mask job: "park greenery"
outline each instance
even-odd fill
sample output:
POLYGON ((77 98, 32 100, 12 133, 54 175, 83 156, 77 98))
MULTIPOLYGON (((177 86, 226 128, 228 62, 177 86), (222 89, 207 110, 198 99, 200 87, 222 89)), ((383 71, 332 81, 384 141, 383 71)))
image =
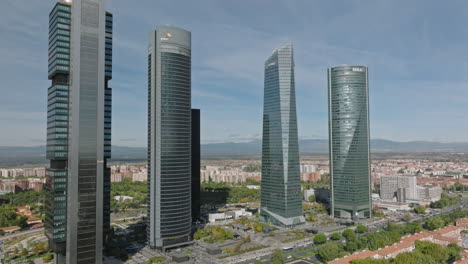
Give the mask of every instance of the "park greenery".
POLYGON ((457 182, 458 183, 456 183, 452 186, 449 187, 449 186, 442 188, 447 191, 464 192, 468 191, 468 185, 461 184, 457 182))
POLYGON ((143 205, 147 204, 147 198, 148 186, 146 182, 133 181, 130 179, 125 179, 120 182, 113 182, 111 186, 111 207, 113 212, 116 212, 120 210, 124 210, 128 208, 139 208, 143 205), (116 196, 129 196, 133 198, 133 200, 118 201, 113 198, 116 196))
POLYGON ((15 211, 9 210, 0 210, 0 228, 5 227, 14 226, 18 226, 22 228, 28 227, 27 226, 27 222, 26 224, 28 218, 25 216, 18 215, 15 211))
POLYGON ((234 238, 232 232, 224 229, 218 226, 208 226, 210 227, 201 228, 197 230, 194 234, 194 239, 202 240, 208 243, 221 243, 225 242, 225 240, 234 238))
POLYGON ((425 214, 426 210, 427 209, 423 206, 419 205, 415 207, 413 208, 415 209, 413 209, 415 213, 420 214, 425 214))
POLYGON ((367 231, 367 227, 361 224, 359 224, 358 226, 357 224, 356 231, 358 233, 363 233, 367 231))
POLYGON ((430 207, 433 208, 444 208, 450 206, 456 205, 460 199, 460 197, 456 196, 450 196, 442 192, 441 199, 435 202, 431 202, 430 207))
POLYGON ((160 263, 166 261, 166 258, 161 256, 159 257, 153 257, 147 260, 148 263, 160 263))
POLYGON ((274 264, 280 264, 284 263, 284 257, 283 253, 281 249, 275 249, 272 254, 271 257, 271 263, 274 264))
POLYGON ((338 241, 343 239, 343 238, 340 233, 333 233, 330 237, 331 241, 332 240, 338 241))
POLYGON ((327 236, 322 233, 319 233, 315 235, 313 239, 315 245, 316 244, 322 244, 326 242, 327 240, 327 236))
POLYGON ((209 182, 205 182, 201 184, 202 191, 209 192, 223 192, 227 193, 227 203, 237 203, 254 202, 260 200, 260 189, 251 189, 247 188, 248 183, 237 184, 223 183, 209 182))
POLYGON ((0 228, 4 227, 13 226, 18 226, 22 228, 28 227, 26 222, 28 217, 20 215, 16 213, 16 207, 25 205, 29 205, 34 215, 38 217, 43 217, 44 213, 44 205, 40 202, 43 202, 45 198, 45 191, 26 191, 28 192, 13 193, 9 193, 1 196, 0 201, 0 228))
POLYGON ((45 199, 46 192, 44 191, 35 191, 31 190, 33 191, 20 192, 16 193, 9 193, 5 194, 0 197, 0 204, 3 206, 15 207, 25 205, 29 205, 33 208, 37 203, 43 203, 45 199))
POLYGON ((52 262, 53 258, 48 245, 48 241, 33 243, 28 243, 28 247, 26 248, 19 242, 29 237, 21 237, 23 238, 18 238, 10 240, 4 244, 7 245, 17 245, 14 249, 10 251, 6 251, 3 257, 4 263, 34 263, 33 259, 37 259, 42 258, 43 263, 48 263, 52 262))

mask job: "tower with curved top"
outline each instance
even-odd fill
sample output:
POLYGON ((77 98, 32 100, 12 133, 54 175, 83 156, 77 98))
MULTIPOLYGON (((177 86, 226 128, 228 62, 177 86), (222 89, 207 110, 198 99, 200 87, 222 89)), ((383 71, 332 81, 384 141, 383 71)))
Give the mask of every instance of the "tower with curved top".
POLYGON ((364 66, 346 66, 328 68, 329 119, 329 143, 331 190, 331 215, 340 218, 350 218, 354 219, 370 217, 372 209, 371 200, 370 154, 369 131, 368 74, 368 68, 364 66))
POLYGON ((276 49, 265 63, 263 131, 262 154, 261 208, 260 216, 263 221, 282 226, 288 227, 304 223, 305 221, 302 210, 298 141, 295 88, 293 49, 292 42, 288 42, 276 49))
POLYGON ((148 191, 149 202, 148 211, 147 238, 150 247, 164 250, 170 247, 177 247, 191 242, 191 204, 192 187, 191 182, 192 160, 191 145, 192 141, 191 78, 191 32, 176 27, 161 25, 150 33, 148 52, 148 191))

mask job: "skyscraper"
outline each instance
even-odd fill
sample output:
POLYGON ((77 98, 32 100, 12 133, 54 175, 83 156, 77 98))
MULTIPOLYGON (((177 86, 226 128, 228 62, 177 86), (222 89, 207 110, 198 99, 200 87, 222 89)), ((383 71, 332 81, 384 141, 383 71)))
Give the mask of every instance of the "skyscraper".
POLYGON ((201 191, 200 165, 200 150, 200 109, 192 109, 191 112, 192 117, 191 132, 191 157, 191 180, 192 188, 191 186, 192 194, 191 198, 192 202, 192 221, 194 221, 198 218, 200 218, 200 207, 201 203, 200 199, 201 191))
POLYGON ((169 247, 190 243, 191 237, 191 141, 191 33, 183 29, 167 26, 158 26, 150 35, 148 54, 148 169, 149 200, 147 236, 150 247, 164 250, 169 247))
POLYGON ((112 14, 106 13, 103 0, 58 1, 49 15, 49 66, 48 77, 53 83, 48 89, 47 157, 50 161, 50 168, 47 170, 46 231, 50 246, 56 254, 56 263, 102 263, 102 247, 110 226, 110 171, 107 167, 107 161, 111 153, 111 89, 107 85, 112 76, 112 14))
POLYGON ((305 221, 302 210, 300 177, 297 123, 295 93, 294 64, 292 43, 288 42, 276 50, 265 63, 264 102, 263 127, 262 161, 261 202, 261 217, 263 221, 283 226, 291 226, 303 223, 305 221))
POLYGON ((371 201, 370 153, 369 146, 368 81, 368 68, 363 66, 340 66, 328 69, 329 118, 329 135, 331 187, 331 216, 343 218, 361 218, 370 217, 372 208, 371 201))

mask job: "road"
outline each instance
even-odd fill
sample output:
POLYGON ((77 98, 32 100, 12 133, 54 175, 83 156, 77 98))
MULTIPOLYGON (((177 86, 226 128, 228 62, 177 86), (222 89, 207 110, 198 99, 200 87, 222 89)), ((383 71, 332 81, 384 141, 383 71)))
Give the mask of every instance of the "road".
POLYGON ((29 230, 17 232, 10 234, 5 235, 0 237, 0 242, 11 239, 17 237, 21 236, 34 234, 38 233, 42 233, 44 232, 44 228, 39 228, 37 229, 29 230))

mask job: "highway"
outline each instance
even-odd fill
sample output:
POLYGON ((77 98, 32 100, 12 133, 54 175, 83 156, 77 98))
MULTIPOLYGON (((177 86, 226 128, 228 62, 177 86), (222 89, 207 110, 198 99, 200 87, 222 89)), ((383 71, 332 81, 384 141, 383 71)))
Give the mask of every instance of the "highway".
POLYGON ((0 242, 14 238, 22 236, 35 234, 38 233, 44 233, 44 228, 37 228, 39 229, 28 230, 17 232, 11 234, 7 234, 3 236, 0 237, 0 242))

